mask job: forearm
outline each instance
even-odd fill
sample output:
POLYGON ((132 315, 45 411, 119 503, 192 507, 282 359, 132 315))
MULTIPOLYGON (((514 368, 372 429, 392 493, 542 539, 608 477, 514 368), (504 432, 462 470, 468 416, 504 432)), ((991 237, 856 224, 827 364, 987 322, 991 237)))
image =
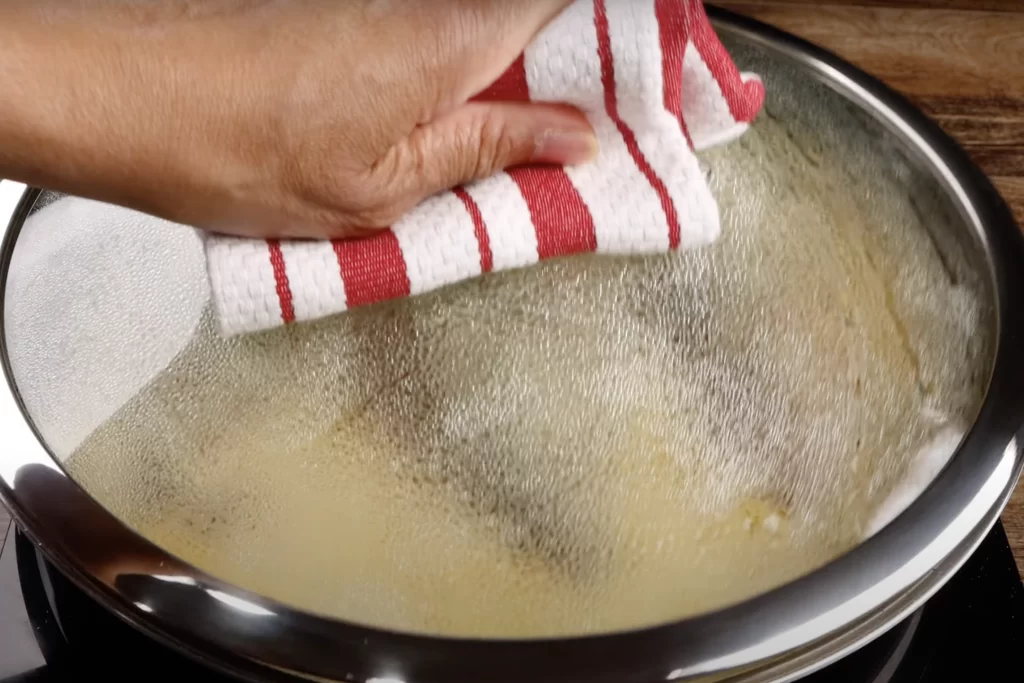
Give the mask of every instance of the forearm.
MULTIPOLYGON (((259 166, 248 157, 264 152, 245 148, 238 122, 248 120, 239 108, 261 106, 260 102, 240 102, 231 96, 231 80, 260 75, 246 73, 245 45, 224 45, 223 32, 210 31, 210 22, 219 21, 216 11, 197 18, 188 8, 203 3, 71 2, 67 0, 8 0, 0 4, 0 171, 0 177, 125 205, 188 221, 188 211, 169 204, 218 182, 244 184, 254 181, 246 176, 259 166)), ((209 3, 207 10, 226 9, 243 3, 209 3)))

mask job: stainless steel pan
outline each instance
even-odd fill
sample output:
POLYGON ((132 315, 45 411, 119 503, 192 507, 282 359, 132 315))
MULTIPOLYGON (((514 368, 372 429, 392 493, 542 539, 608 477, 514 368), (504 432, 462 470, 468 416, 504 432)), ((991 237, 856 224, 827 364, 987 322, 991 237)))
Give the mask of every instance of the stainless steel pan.
MULTIPOLYGON (((774 29, 725 12, 712 11, 716 27, 742 67, 760 72, 768 81, 769 103, 751 144, 777 145, 759 163, 800 165, 806 177, 826 174, 825 166, 872 176, 858 189, 830 186, 831 196, 855 195, 868 215, 873 205, 895 225, 893 210, 928 233, 952 280, 971 278, 975 292, 986 299, 976 333, 986 372, 973 378, 985 389, 971 426, 946 465, 909 507, 877 532, 823 566, 744 601, 667 623, 574 636, 488 639, 420 634, 340 620, 276 601, 211 576, 137 534, 95 498, 97 488, 81 485, 66 473, 48 428, 26 406, 26 386, 20 379, 13 336, 24 333, 11 324, 11 262, 26 218, 38 207, 39 193, 14 183, 0 182, 0 215, 8 225, 0 257, 4 334, 0 341, 7 386, 0 394, 0 493, 16 519, 55 564, 94 597, 140 630, 220 669, 259 681, 292 677, 356 682, 549 681, 652 682, 662 680, 785 681, 814 670, 871 640, 921 605, 956 571, 994 523, 1013 488, 1023 463, 1018 437, 1024 414, 1024 367, 1015 348, 1024 336, 1024 313, 1018 300, 1024 288, 1024 240, 1000 196, 957 145, 907 102, 870 77, 824 51, 774 29)), ((802 189, 769 184, 751 194, 743 160, 750 150, 736 149, 704 160, 723 205, 727 224, 738 230, 755 215, 771 215, 802 189)))

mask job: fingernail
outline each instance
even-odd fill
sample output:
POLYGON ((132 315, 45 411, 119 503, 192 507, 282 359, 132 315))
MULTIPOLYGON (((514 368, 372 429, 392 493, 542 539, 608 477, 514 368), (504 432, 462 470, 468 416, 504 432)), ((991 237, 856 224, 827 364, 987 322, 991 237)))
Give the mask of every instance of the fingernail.
POLYGON ((538 140, 533 161, 540 164, 575 165, 589 162, 596 157, 598 150, 597 138, 591 132, 549 130, 538 140))

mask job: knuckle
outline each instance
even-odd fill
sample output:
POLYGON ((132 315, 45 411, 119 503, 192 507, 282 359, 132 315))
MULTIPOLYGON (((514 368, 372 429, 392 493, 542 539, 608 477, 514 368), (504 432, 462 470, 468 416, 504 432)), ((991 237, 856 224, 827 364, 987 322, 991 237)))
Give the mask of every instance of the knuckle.
MULTIPOLYGON (((473 176, 478 178, 490 175, 504 166, 515 153, 517 148, 517 141, 508 128, 500 118, 491 114, 487 114, 477 124, 477 132, 472 136, 478 148, 477 154, 470 156, 475 158, 475 166, 471 171, 473 176)), ((473 144, 472 140, 466 144, 473 144)))
POLYGON ((394 207, 373 206, 351 212, 349 222, 353 231, 359 232, 364 231, 368 233, 387 228, 394 224, 401 217, 401 212, 396 211, 394 207))
POLYGON ((385 157, 378 176, 378 189, 381 194, 387 196, 399 196, 406 193, 410 185, 421 183, 431 171, 431 151, 436 143, 429 128, 422 128, 416 136, 403 141, 393 147, 385 157))
POLYGON ((360 183, 358 188, 352 187, 346 193, 347 200, 343 209, 344 215, 348 218, 347 222, 355 227, 373 229, 386 228, 393 224, 401 215, 405 209, 399 197, 389 185, 370 177, 366 182, 360 183))
POLYGON ((361 225, 374 228, 387 227, 397 220, 407 208, 411 187, 426 172, 427 160, 420 146, 403 143, 395 145, 378 161, 371 166, 366 173, 360 175, 346 190, 350 198, 349 211, 361 225))

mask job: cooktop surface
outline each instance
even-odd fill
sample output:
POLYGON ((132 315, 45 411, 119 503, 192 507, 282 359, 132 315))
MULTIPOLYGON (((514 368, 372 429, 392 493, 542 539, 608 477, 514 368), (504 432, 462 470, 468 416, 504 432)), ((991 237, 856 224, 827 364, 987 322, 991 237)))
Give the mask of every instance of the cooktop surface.
MULTIPOLYGON (((1021 679, 1018 651, 1024 650, 1024 589, 1002 525, 998 523, 959 573, 917 613, 868 646, 806 679, 802 683, 992 683, 1021 679)), ((228 680, 152 642, 100 608, 53 569, 24 535, 12 526, 0 538, 4 540, 0 554, 0 683, 84 681, 87 677, 105 680, 145 679, 159 672, 159 679, 188 677, 194 683, 215 683, 228 680)))

